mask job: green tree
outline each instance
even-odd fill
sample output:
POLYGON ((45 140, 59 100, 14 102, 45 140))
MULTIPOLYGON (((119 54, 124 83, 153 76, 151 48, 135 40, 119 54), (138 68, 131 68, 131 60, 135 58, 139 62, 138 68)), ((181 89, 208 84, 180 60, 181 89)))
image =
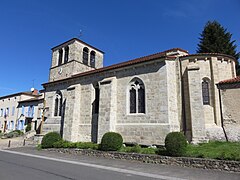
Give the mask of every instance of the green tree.
POLYGON ((230 55, 236 58, 237 62, 236 67, 238 76, 239 74, 240 76, 240 67, 238 62, 239 56, 240 58, 240 53, 236 51, 237 45, 235 44, 235 40, 231 40, 232 36, 233 35, 229 32, 220 24, 216 21, 208 21, 205 26, 203 32, 199 35, 201 36, 199 39, 200 41, 198 45, 197 52, 198 53, 221 53, 225 54, 230 55))

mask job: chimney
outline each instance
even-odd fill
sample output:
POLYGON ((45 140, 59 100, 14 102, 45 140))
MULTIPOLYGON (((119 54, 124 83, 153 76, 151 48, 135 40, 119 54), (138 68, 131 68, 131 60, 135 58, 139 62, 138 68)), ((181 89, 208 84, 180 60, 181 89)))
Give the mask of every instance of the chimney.
POLYGON ((38 95, 38 90, 33 88, 31 89, 32 95, 38 95))

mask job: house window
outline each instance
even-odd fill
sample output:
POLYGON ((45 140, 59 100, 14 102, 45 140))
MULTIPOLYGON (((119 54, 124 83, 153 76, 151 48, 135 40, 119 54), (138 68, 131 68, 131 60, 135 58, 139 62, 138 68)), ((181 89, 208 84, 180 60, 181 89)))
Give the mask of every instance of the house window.
POLYGON ((69 47, 67 46, 64 48, 65 50, 64 63, 67 63, 69 59, 69 47))
POLYGON ((22 106, 22 115, 26 114, 24 112, 24 106, 22 106))
POLYGON ((96 53, 93 51, 91 51, 90 56, 90 66, 94 68, 95 68, 95 59, 96 53))
POLYGON ((12 116, 14 116, 15 111, 15 107, 13 105, 12 110, 12 116))
POLYGON ((83 50, 83 63, 86 65, 88 65, 88 57, 89 49, 86 47, 84 47, 83 50))
POLYGON ((134 79, 136 80, 131 81, 130 85, 129 94, 129 105, 130 113, 145 113, 145 90, 144 85, 142 81, 138 79, 134 79))
POLYGON ((63 50, 61 48, 59 51, 58 61, 58 65, 61 65, 62 64, 63 50))
POLYGON ((32 104, 30 107, 29 105, 28 112, 28 117, 33 117, 34 115, 34 106, 32 104))
POLYGON ((202 85, 202 91, 203 105, 210 105, 210 99, 209 86, 209 82, 205 80, 203 80, 202 85))
POLYGON ((13 119, 10 123, 10 130, 14 130, 14 122, 13 119))
POLYGON ((0 117, 4 116, 3 115, 4 110, 1 108, 0 113, 0 117))
POLYGON ((62 102, 62 93, 59 91, 57 91, 55 96, 54 105, 54 116, 61 116, 62 102))
POLYGON ((5 113, 5 117, 9 116, 9 108, 6 108, 5 113))

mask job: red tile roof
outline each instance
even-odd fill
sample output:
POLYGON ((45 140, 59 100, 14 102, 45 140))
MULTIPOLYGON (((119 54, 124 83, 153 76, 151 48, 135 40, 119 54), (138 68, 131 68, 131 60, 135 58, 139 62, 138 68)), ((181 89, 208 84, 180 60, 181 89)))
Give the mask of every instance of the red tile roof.
POLYGON ((217 84, 221 85, 224 84, 229 84, 240 83, 240 76, 238 76, 234 78, 221 81, 217 84))
POLYGON ((143 62, 145 62, 161 58, 165 58, 170 57, 168 58, 173 58, 175 57, 165 55, 168 54, 166 53, 173 51, 178 51, 176 50, 182 51, 188 53, 187 51, 179 48, 173 48, 168 50, 154 54, 146 56, 145 56, 131 60, 124 62, 116 64, 101 68, 89 71, 84 72, 82 73, 76 74, 68 78, 63 79, 50 82, 42 84, 43 86, 48 84, 56 82, 63 81, 67 79, 70 79, 74 77, 78 77, 88 75, 97 73, 102 72, 119 68, 125 67, 131 65, 137 64, 143 62))
POLYGON ((186 57, 199 56, 207 56, 211 55, 209 56, 213 55, 220 56, 224 56, 235 60, 236 61, 238 60, 234 59, 236 58, 230 55, 219 53, 198 53, 196 54, 191 54, 183 56, 180 57, 182 58, 186 57))

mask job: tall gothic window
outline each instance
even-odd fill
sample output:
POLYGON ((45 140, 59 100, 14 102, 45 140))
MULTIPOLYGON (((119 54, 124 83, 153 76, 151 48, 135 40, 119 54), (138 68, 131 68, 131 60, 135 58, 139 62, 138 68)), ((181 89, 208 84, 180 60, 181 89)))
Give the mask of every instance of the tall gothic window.
POLYGON ((84 47, 83 50, 83 63, 86 65, 88 65, 88 59, 89 49, 86 47, 84 47))
POLYGON ((205 80, 203 80, 202 85, 202 91, 203 105, 210 105, 210 99, 209 86, 209 82, 205 80))
POLYGON ((69 47, 67 46, 64 48, 65 50, 64 63, 67 63, 69 58, 69 47))
POLYGON ((62 104, 62 93, 58 90, 56 93, 55 97, 54 106, 54 116, 61 116, 62 104))
POLYGON ((61 65, 62 64, 63 50, 61 48, 59 51, 58 61, 58 65, 61 65))
POLYGON ((129 97, 130 105, 129 104, 130 111, 128 112, 133 113, 145 113, 145 90, 143 82, 140 80, 139 79, 131 81, 130 86, 129 93, 129 97))
POLYGON ((97 54, 93 51, 91 51, 90 56, 90 66, 94 68, 95 68, 95 54, 97 54))

